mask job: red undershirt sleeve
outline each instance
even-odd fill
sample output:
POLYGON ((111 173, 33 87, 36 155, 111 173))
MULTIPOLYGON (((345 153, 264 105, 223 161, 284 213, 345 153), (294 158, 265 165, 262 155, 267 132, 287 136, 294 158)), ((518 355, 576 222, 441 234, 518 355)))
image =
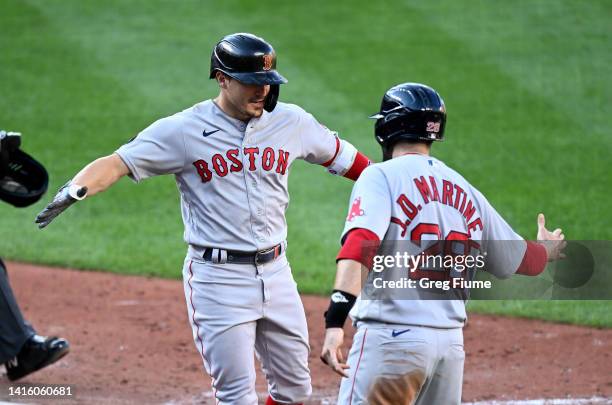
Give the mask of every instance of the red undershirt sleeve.
POLYGON ((372 267, 374 256, 380 244, 380 240, 376 234, 368 229, 360 228, 356 228, 349 231, 341 248, 337 256, 336 261, 347 259, 351 259, 360 262, 370 270, 372 267))
POLYGON ((543 272, 546 266, 548 258, 546 250, 544 246, 537 242, 527 241, 527 247, 523 259, 516 272, 518 274, 532 276, 536 276, 543 272))

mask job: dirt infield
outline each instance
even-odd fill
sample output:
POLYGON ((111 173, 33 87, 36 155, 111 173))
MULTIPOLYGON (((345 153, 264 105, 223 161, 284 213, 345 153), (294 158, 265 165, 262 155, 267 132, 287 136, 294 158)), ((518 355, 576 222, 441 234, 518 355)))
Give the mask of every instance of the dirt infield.
MULTIPOLYGON (((26 317, 34 324, 40 334, 63 336, 71 342, 71 353, 58 363, 21 381, 34 384, 72 384, 74 394, 71 401, 28 399, 28 403, 102 403, 174 404, 211 402, 210 379, 204 374, 199 356, 192 341, 181 282, 177 281, 48 268, 7 262, 10 279, 26 317)), ((465 331, 465 347, 467 354, 463 400, 467 402, 515 399, 612 397, 612 331, 493 316, 472 315, 465 331)), ((327 403, 335 394, 340 379, 320 363, 318 357, 322 336, 322 314, 327 304, 327 298, 303 296, 309 322, 312 349, 310 364, 316 396, 312 403, 327 403)), ((15 400, 8 396, 9 382, 0 370, 0 400, 15 400)), ((258 375, 257 390, 265 394, 266 386, 263 377, 258 375)))

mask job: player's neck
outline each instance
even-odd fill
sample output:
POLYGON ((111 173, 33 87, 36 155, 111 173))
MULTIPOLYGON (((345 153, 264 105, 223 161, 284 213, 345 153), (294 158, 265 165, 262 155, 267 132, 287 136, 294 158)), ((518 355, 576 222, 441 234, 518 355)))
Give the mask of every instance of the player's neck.
POLYGON ((246 123, 250 121, 251 117, 243 113, 234 107, 231 102, 230 102, 225 98, 221 92, 218 97, 213 100, 218 107, 228 116, 232 118, 237 119, 246 123))
POLYGON ((412 144, 404 143, 399 143, 393 147, 392 159, 394 158, 408 154, 421 154, 429 156, 430 152, 430 148, 428 145, 421 143, 410 143, 412 144))

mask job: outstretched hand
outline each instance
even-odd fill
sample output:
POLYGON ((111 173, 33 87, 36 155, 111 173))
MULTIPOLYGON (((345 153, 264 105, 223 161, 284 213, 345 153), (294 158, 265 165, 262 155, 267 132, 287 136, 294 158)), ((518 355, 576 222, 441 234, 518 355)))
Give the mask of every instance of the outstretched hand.
POLYGON ((85 198, 87 194, 87 187, 83 187, 72 184, 69 182, 62 187, 61 187, 51 203, 46 206, 36 217, 35 221, 40 229, 44 228, 50 223, 59 215, 74 203, 85 198))
POLYGON ((567 243, 565 240, 565 236, 560 228, 558 228, 551 232, 545 227, 545 217, 543 213, 539 213, 537 220, 538 227, 537 238, 538 242, 544 246, 547 252, 549 261, 559 260, 565 258, 565 254, 561 252, 566 247, 567 243))

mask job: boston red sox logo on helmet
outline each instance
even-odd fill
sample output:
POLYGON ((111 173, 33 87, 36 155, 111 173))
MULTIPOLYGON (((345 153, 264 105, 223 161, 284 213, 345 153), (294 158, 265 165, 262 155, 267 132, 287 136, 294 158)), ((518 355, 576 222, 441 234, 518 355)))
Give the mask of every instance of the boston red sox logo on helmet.
POLYGON ((263 63, 264 61, 263 70, 268 71, 272 68, 273 60, 273 55, 271 54, 265 54, 263 57, 263 63))

